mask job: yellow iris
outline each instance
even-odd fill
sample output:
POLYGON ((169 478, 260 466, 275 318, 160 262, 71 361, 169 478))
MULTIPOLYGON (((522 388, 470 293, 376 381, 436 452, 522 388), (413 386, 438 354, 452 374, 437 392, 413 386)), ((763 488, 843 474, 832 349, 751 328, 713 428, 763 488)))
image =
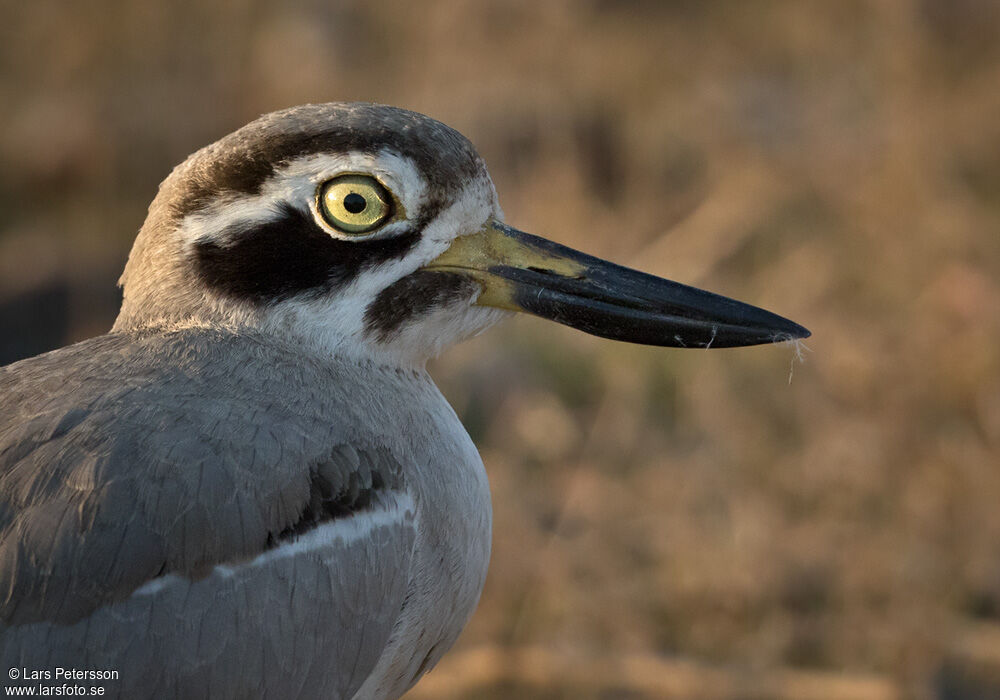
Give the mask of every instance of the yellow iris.
POLYGON ((392 198, 383 186, 372 177, 363 175, 344 175, 325 182, 320 191, 320 209, 325 220, 333 227, 343 232, 356 234, 369 232, 384 223, 392 214, 392 198))

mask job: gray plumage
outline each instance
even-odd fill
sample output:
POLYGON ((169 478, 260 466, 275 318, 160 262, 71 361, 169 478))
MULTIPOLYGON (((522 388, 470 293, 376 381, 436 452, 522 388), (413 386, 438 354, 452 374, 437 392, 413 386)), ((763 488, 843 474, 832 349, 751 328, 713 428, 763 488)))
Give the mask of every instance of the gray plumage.
MULTIPOLYGON (((371 673, 386 645, 406 597, 440 585, 444 596, 467 555, 453 547, 436 548, 444 567, 414 568, 415 506, 424 513, 423 544, 476 539, 488 530, 488 499, 479 522, 460 522, 453 514, 433 512, 441 498, 420 485, 433 468, 432 488, 459 491, 470 485, 461 469, 475 449, 443 438, 458 421, 424 372, 337 365, 270 337, 191 329, 168 333, 107 335, 0 369, 0 465, 0 615, 0 657, 7 666, 118 668, 124 680, 108 689, 125 697, 352 697, 371 673), (275 538, 297 522, 319 477, 352 503, 362 490, 372 494, 369 513, 404 503, 402 516, 374 527, 371 535, 260 568, 244 565, 276 547, 275 538), (271 647, 290 649, 284 666, 267 660, 281 658, 271 647), (135 595, 148 581, 164 581, 163 587, 135 595), (389 437, 398 429, 406 440, 389 437)), ((420 657, 396 665, 400 692, 454 640, 445 618, 427 627, 420 657)), ((479 595, 477 590, 454 591, 456 602, 479 595)), ((472 477, 474 493, 486 486, 472 477)))

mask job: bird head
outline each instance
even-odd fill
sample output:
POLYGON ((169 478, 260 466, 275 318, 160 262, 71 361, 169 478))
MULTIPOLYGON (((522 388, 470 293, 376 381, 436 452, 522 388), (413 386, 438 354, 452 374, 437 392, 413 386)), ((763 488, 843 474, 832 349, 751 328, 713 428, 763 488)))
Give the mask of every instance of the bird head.
POLYGON ((446 347, 481 331, 511 311, 526 311, 603 337, 648 344, 684 347, 727 347, 806 337, 806 329, 762 309, 613 264, 506 226, 491 178, 473 146, 455 130, 420 114, 380 105, 334 103, 299 107, 266 115, 190 156, 163 182, 133 248, 121 280, 125 295, 116 331, 199 325, 253 330, 278 335, 325 353, 400 366, 417 366, 446 347))

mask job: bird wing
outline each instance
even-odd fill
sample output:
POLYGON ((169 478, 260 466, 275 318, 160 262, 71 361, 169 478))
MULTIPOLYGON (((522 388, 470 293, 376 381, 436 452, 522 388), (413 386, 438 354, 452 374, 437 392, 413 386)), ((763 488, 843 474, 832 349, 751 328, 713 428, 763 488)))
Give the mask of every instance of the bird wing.
POLYGON ((353 393, 321 366, 291 358, 260 342, 197 333, 143 338, 104 336, 0 369, 0 589, 0 619, 8 628, 59 625, 69 629, 89 615, 92 621, 120 602, 148 595, 181 596, 174 602, 211 608, 211 589, 199 604, 195 588, 218 578, 232 584, 234 571, 249 570, 306 552, 313 565, 321 555, 306 551, 318 544, 327 560, 326 593, 310 603, 342 607, 345 620, 376 609, 362 635, 369 650, 358 649, 361 638, 343 640, 359 658, 355 675, 363 679, 383 648, 403 602, 415 534, 414 508, 406 487, 403 461, 375 434, 363 429, 364 417, 347 397, 353 393))

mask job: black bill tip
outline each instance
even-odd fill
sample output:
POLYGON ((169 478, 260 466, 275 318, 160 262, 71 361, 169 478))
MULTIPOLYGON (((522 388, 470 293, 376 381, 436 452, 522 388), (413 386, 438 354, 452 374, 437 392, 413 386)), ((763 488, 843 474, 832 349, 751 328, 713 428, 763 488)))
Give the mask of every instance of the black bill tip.
POLYGON ((749 346, 808 338, 811 332, 795 322, 760 308, 706 291, 632 271, 613 270, 614 283, 604 286, 598 279, 610 271, 606 267, 599 271, 592 269, 586 284, 576 280, 563 280, 531 271, 509 269, 496 272, 516 283, 515 301, 525 311, 603 338, 657 346, 687 348, 719 348, 749 346))

